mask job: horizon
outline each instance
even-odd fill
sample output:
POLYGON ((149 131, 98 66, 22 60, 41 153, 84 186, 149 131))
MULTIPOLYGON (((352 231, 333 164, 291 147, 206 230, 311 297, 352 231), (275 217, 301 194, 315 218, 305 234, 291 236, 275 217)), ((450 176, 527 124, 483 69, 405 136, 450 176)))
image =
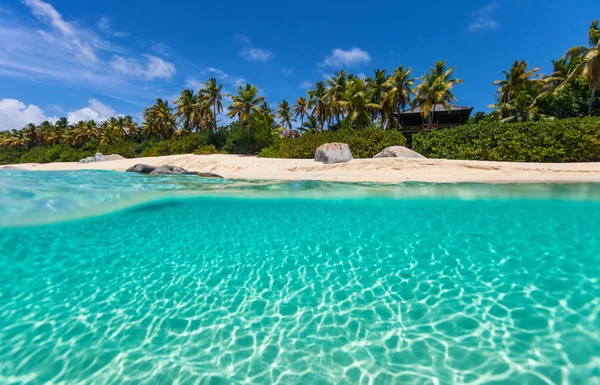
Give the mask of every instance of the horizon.
MULTIPOLYGON (((414 5, 388 7, 393 16, 398 11, 402 25, 366 18, 356 7, 325 4, 317 11, 271 2, 259 8, 246 4, 190 4, 187 12, 176 6, 165 9, 156 1, 131 0, 126 10, 115 0, 94 4, 73 4, 68 1, 12 0, 0 7, 0 33, 3 43, 0 48, 0 130, 21 129, 25 124, 65 117, 72 123, 82 120, 104 120, 111 116, 130 115, 140 123, 142 110, 160 97, 172 102, 184 88, 198 89, 209 77, 216 77, 227 93, 234 93, 238 85, 249 82, 258 87, 272 107, 284 99, 292 104, 317 82, 341 69, 362 76, 370 76, 374 69, 387 69, 388 74, 399 65, 412 68, 414 77, 420 77, 438 60, 447 60, 448 66, 456 66, 455 76, 465 81, 454 89, 459 105, 475 107, 473 112, 491 112, 486 106, 494 102, 495 87, 492 82, 502 77, 502 70, 508 70, 514 60, 526 60, 531 67, 541 67, 541 73, 548 74, 552 71, 551 60, 560 58, 571 46, 587 44, 586 34, 591 21, 600 16, 600 7, 591 0, 582 0, 576 9, 565 8, 562 2, 522 1, 510 4, 506 1, 459 1, 452 7, 438 7, 443 2, 435 0, 428 9, 432 14, 410 20, 402 17, 404 13, 417 14, 423 10, 414 5), (130 13, 134 8, 137 15, 132 20, 130 13)), ((229 121, 222 116, 221 123, 229 121)))

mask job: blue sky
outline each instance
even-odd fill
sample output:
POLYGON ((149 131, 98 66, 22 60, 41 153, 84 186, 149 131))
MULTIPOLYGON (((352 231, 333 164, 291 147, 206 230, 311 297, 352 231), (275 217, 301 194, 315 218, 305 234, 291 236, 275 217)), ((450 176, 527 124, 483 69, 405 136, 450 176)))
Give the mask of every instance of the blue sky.
POLYGON ((114 114, 129 114, 140 120, 141 111, 159 97, 172 101, 184 87, 196 87, 214 75, 232 93, 245 80, 257 85, 273 106, 284 98, 292 102, 305 95, 307 86, 340 69, 346 68, 351 72, 368 75, 376 68, 390 70, 400 64, 412 67, 415 75, 420 76, 437 60, 447 59, 465 83, 454 89, 460 103, 483 111, 492 101, 495 88, 491 83, 516 59, 525 59, 533 66, 541 66, 544 73, 551 72, 551 60, 560 57, 570 46, 585 44, 587 30, 592 19, 600 17, 600 2, 596 0, 578 0, 570 4, 556 0, 429 1, 425 2, 381 1, 368 3, 355 1, 323 1, 316 3, 225 1, 133 0, 74 1, 70 0, 1 0, 0 5, 0 129, 20 128, 26 123, 66 116, 71 120, 86 119, 100 120, 114 114))

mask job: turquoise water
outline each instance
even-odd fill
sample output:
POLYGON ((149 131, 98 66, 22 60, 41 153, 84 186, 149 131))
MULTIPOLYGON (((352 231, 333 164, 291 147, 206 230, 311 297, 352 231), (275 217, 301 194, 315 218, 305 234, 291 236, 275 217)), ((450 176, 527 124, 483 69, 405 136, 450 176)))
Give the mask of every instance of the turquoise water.
POLYGON ((192 177, 153 177, 104 172, 32 173, 0 170, 0 384, 599 384, 600 370, 600 185, 449 185, 409 184, 390 186, 309 182, 255 182, 208 180, 192 177))

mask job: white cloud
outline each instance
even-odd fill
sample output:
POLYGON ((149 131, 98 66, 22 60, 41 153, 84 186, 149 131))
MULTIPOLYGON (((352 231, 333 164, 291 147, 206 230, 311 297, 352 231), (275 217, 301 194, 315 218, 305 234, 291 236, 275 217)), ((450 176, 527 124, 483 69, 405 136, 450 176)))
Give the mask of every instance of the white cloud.
POLYGON ((69 123, 73 124, 77 123, 81 121, 87 121, 92 120, 98 122, 106 120, 112 117, 116 116, 116 111, 110 107, 102 103, 96 99, 91 98, 88 102, 88 106, 82 108, 68 113, 67 118, 69 123))
POLYGON ((499 28, 500 24, 493 19, 493 13, 500 5, 498 1, 492 1, 482 8, 477 10, 472 13, 472 20, 468 26, 468 30, 472 32, 480 30, 493 30, 499 28))
POLYGON ((126 32, 117 32, 113 30, 110 19, 107 17, 103 17, 98 21, 97 26, 98 30, 103 33, 114 37, 122 37, 127 36, 130 34, 126 32))
POLYGON ((147 61, 141 62, 135 59, 126 58, 116 55, 110 64, 114 70, 120 73, 133 76, 141 79, 150 80, 158 78, 169 78, 175 74, 176 70, 174 65, 155 56, 149 55, 143 55, 147 61))
POLYGON ((305 80, 300 83, 300 88, 307 89, 312 87, 313 85, 313 83, 307 80, 305 80))
POLYGON ((343 66, 347 67, 360 64, 364 64, 370 62, 371 58, 367 51, 361 49, 357 47, 355 47, 348 50, 334 49, 330 55, 325 58, 321 64, 322 66, 326 66, 337 67, 343 66))
POLYGON ((14 99, 2 99, 0 102, 0 131, 15 129, 20 129, 29 123, 38 124, 46 120, 56 120, 56 118, 47 118, 42 109, 35 105, 26 105, 21 101, 14 99))
POLYGON ((239 36, 238 38, 244 45, 244 47, 238 51, 238 55, 244 59, 248 61, 263 62, 267 61, 273 57, 273 53, 267 49, 263 49, 254 47, 252 43, 248 37, 244 36, 239 36))
MULTIPOLYGON (((47 116, 41 108, 33 104, 26 105, 24 102, 14 99, 0 99, 0 131, 15 129, 20 129, 30 123, 39 124, 45 121, 55 122, 59 117, 47 116)), ((118 116, 115 110, 96 99, 91 98, 88 102, 87 106, 67 113, 67 118, 70 124, 74 124, 83 121, 93 120, 99 122, 103 121, 114 116, 118 116)), ((60 109, 57 105, 50 107, 60 109)))
POLYGON ((285 76, 289 76, 290 75, 294 72, 292 68, 283 68, 282 70, 282 74, 285 76))
MULTIPOLYGON (((110 94, 115 97, 130 97, 135 95, 142 99, 147 97, 148 88, 139 82, 168 78, 175 74, 175 65, 156 56, 131 54, 132 48, 122 48, 106 40, 90 29, 86 29, 68 21, 51 5, 41 0, 22 0, 40 22, 33 25, 21 18, 0 16, 0 72, 0 76, 15 77, 30 80, 52 80, 62 85, 75 86, 79 89, 83 87, 110 94), (132 67, 124 70, 123 60, 132 67), (116 56, 122 58, 113 65, 116 56)), ((110 27, 110 20, 100 21, 100 28, 110 27)))

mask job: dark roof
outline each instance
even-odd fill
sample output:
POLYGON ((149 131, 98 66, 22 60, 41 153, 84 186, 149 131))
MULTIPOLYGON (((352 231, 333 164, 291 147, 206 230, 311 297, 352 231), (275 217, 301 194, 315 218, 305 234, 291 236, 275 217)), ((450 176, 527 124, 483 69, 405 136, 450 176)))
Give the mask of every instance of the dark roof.
MULTIPOLYGON (((462 112, 467 113, 465 112, 472 113, 473 107, 460 106, 456 105, 451 105, 451 109, 447 109, 443 104, 435 104, 435 113, 440 112, 462 112)), ((422 110, 421 106, 417 106, 405 111, 400 113, 401 115, 421 114, 422 110)))

